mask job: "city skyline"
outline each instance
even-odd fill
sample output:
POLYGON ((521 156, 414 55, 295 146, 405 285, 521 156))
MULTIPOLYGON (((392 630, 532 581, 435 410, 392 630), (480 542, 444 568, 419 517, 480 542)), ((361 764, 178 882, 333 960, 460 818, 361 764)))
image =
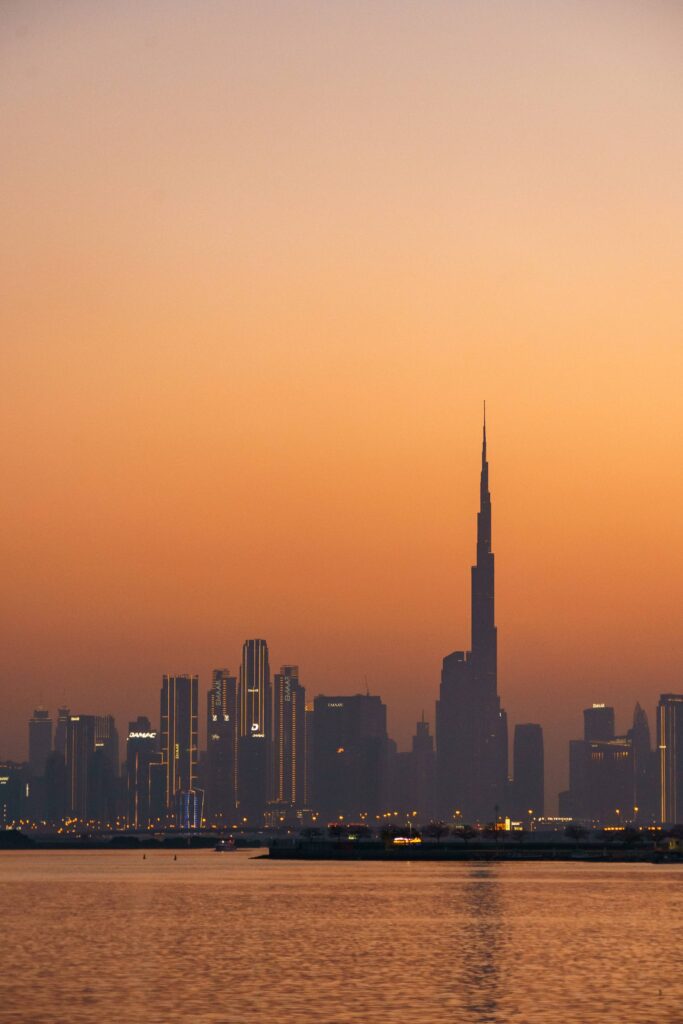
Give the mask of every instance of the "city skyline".
MULTIPOLYGON (((268 644, 263 638, 244 640, 238 677, 226 669, 214 669, 207 692, 206 735, 203 751, 199 739, 199 676, 164 674, 160 693, 159 740, 145 715, 130 723, 124 775, 119 774, 119 738, 113 715, 85 715, 60 706, 52 754, 52 720, 44 707, 37 707, 28 721, 28 762, 9 765, 3 815, 18 811, 18 787, 26 787, 26 815, 55 822, 55 807, 77 819, 138 822, 170 821, 197 828, 204 822, 226 825, 322 820, 371 820, 387 813, 410 815, 423 825, 431 817, 458 823, 543 818, 549 805, 545 774, 545 747, 542 723, 517 723, 510 760, 508 722, 498 689, 495 575, 486 419, 484 404, 475 561, 471 568, 471 650, 455 650, 444 657, 432 736, 423 711, 409 750, 401 753, 387 729, 387 707, 380 696, 369 694, 317 694, 311 702, 300 682, 298 665, 284 665, 272 677, 268 644)), ((583 710, 583 739, 570 739, 568 785, 558 793, 559 816, 566 821, 596 821, 605 824, 675 822, 683 815, 683 746, 679 742, 683 694, 661 694, 657 710, 656 743, 653 747, 647 712, 637 702, 629 732, 617 734, 614 708, 600 701, 583 710)))
POLYGON ((335 0, 1 0, 0 5, 0 380, 0 864, 0 914, 6 929, 1 1003, 12 1024, 80 1020, 307 1024, 321 1014, 333 1024, 431 1024, 445 1017, 490 1024, 677 1020, 683 849, 683 325, 683 3, 670 0, 335 0))
MULTIPOLYGON (((479 659, 490 665, 479 673, 490 676, 493 693, 497 693, 497 632, 493 617, 493 556, 491 552, 492 533, 486 429, 486 406, 484 402, 483 446, 481 456, 479 498, 479 507, 476 518, 476 563, 472 568, 471 591, 471 610, 462 626, 471 628, 473 651, 476 645, 475 636, 485 637, 492 631, 491 651, 479 659), (490 610, 486 607, 490 600, 490 610)), ((263 640, 249 640, 242 644, 242 665, 240 675, 251 672, 257 680, 256 686, 249 688, 251 704, 242 706, 239 712, 244 721, 236 723, 243 734, 254 733, 254 726, 258 725, 255 735, 256 739, 263 734, 267 704, 264 688, 264 680, 272 701, 272 683, 268 666, 268 648, 263 640), (258 644, 265 647, 265 672, 258 664, 262 656, 258 644), (250 715, 259 719, 256 723, 246 722, 250 715), (251 645, 257 646, 249 653, 251 645)), ((546 807, 548 812, 560 809, 557 796, 567 785, 567 780, 571 778, 571 758, 565 755, 572 733, 569 725, 567 736, 560 746, 546 735, 546 764, 554 765, 555 771, 546 772, 546 807)), ((201 712, 198 716, 198 743, 204 749, 207 744, 208 730, 201 712)), ((509 756, 505 756, 506 763, 512 764, 512 736, 518 725, 525 722, 512 720, 507 726, 509 756)), ((366 674, 356 685, 343 691, 349 697, 368 689, 369 681, 366 674)), ((409 750, 410 740, 400 728, 393 733, 390 726, 390 734, 399 736, 399 749, 409 750)), ((539 721, 545 732, 545 725, 541 713, 530 706, 526 720, 539 721)), ((93 701, 87 697, 84 705, 95 718, 105 713, 104 707, 93 710, 93 701)), ((416 704, 433 707, 433 697, 427 691, 421 695, 416 704)), ((614 703, 625 720, 630 714, 630 710, 617 698, 614 703)), ((196 688, 201 677, 196 671, 186 674, 178 673, 178 678, 192 677, 196 688)), ((135 708, 135 714, 149 714, 156 721, 153 705, 142 710, 135 708)), ((652 699, 651 715, 654 721, 655 705, 662 691, 661 686, 652 699)), ((432 713, 428 720, 432 729, 438 732, 437 715, 432 713)), ((15 760, 23 760, 22 739, 16 745, 19 752, 15 755, 15 760)), ((113 716, 122 722, 131 713, 128 707, 123 714, 113 716)), ((321 681, 316 692, 333 691, 333 686, 324 687, 321 681)), ((382 692, 382 697, 387 700, 389 711, 393 703, 390 694, 382 692)), ((593 697, 604 697, 604 691, 597 688, 592 693, 593 697)), ((413 725, 408 728, 410 736, 418 713, 413 709, 413 725)), ((12 754, 0 749, 0 756, 12 758, 12 754)), ((164 672, 164 678, 174 679, 177 674, 164 672)), ((214 667, 206 676, 215 677, 217 671, 214 667)), ((451 639, 451 644, 457 641, 458 628, 451 639)), ((37 709, 43 706, 42 700, 34 703, 37 709)), ((573 716, 578 719, 580 712, 577 706, 573 716)), ((593 701, 593 707, 606 703, 593 701)), ((461 655, 457 652, 449 657, 453 659, 461 655)), ((62 702, 69 703, 66 693, 62 702)), ((380 692, 379 685, 372 688, 380 692)), ((574 727, 574 735, 580 731, 574 727)))
MULTIPOLYGON (((188 670, 206 681, 217 665, 237 665, 244 637, 267 637, 277 664, 296 663, 309 683, 337 692, 369 683, 390 702, 390 729, 404 749, 439 676, 442 653, 467 632, 469 587, 459 567, 470 564, 477 456, 473 441, 482 397, 488 398, 495 451, 497 590, 501 677, 509 723, 543 720, 550 751, 580 733, 580 709, 596 700, 629 710, 639 699, 651 716, 660 692, 678 692, 683 655, 682 412, 675 383, 683 376, 680 305, 683 135, 679 125, 679 13, 669 5, 588 8, 564 3, 430 3, 428 14, 380 0, 366 9, 296 5, 296 16, 274 3, 210 5, 169 18, 156 0, 109 10, 75 1, 58 13, 9 0, 0 13, 3 136, 8 140, 2 197, 2 372, 9 385, 0 413, 0 467, 5 491, 0 557, 8 581, 0 598, 0 752, 20 756, 27 704, 95 704, 125 722, 137 693, 151 694, 140 712, 151 716, 161 674, 188 670)), ((546 764, 555 791, 567 777, 565 753, 546 764)))

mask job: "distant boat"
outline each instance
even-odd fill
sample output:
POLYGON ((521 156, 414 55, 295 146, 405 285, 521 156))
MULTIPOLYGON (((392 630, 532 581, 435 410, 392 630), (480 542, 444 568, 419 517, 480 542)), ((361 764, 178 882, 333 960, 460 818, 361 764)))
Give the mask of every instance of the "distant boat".
POLYGON ((235 842, 233 837, 229 837, 228 839, 220 839, 216 844, 214 848, 214 852, 232 852, 235 848, 235 842))

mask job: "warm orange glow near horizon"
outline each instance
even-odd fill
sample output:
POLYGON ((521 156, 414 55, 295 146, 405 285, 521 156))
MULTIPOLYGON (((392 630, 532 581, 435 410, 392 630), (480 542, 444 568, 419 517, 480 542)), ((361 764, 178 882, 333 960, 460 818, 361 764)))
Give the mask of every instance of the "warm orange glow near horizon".
POLYGON ((683 154, 680 8, 672 4, 466 3, 131 3, 94 5, 8 2, 0 12, 0 122, 4 143, 2 211, 2 558, 0 756, 24 757, 27 718, 36 702, 116 715, 120 733, 140 713, 157 719, 161 672, 198 672, 204 690, 213 666, 237 667, 244 638, 266 637, 273 667, 296 662, 309 695, 370 689, 388 702, 390 731, 405 746, 423 707, 432 725, 442 656, 469 643, 469 569, 474 557, 482 400, 487 400, 502 699, 512 723, 538 721, 545 727, 549 809, 565 780, 566 740, 581 733, 580 710, 596 700, 614 704, 622 731, 639 699, 651 717, 659 693, 683 688, 682 402, 683 154))

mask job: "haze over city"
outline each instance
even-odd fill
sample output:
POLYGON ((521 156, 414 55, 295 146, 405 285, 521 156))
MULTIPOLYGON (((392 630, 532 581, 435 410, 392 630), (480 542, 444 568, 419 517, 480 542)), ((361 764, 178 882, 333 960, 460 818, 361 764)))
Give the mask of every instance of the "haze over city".
POLYGON ((598 700, 614 705, 623 731, 638 699, 651 715, 660 693, 681 688, 682 638, 681 310, 683 153, 679 9, 674 5, 473 4, 146 4, 6 4, 0 14, 0 124, 5 144, 1 270, 3 484, 0 754, 24 757, 27 717, 38 702, 129 717, 156 713, 162 672, 198 672, 205 688, 216 665, 238 666, 244 638, 267 637, 274 664, 297 663, 308 694, 376 692, 388 703, 390 732, 404 748, 423 708, 432 724, 442 656, 469 643, 469 569, 473 556, 482 400, 487 399, 496 580, 500 688, 510 721, 544 724, 548 805, 566 784, 566 740, 580 732, 580 710, 598 700))

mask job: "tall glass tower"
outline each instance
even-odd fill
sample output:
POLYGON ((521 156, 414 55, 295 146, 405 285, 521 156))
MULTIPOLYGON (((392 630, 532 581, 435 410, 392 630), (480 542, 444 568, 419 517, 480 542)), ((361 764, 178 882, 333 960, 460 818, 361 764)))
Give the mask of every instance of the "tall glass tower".
POLYGON ((179 793, 194 791, 197 779, 198 743, 198 675, 164 675, 160 696, 160 753, 165 772, 165 801, 167 811, 174 811, 179 793))
POLYGON ((489 822, 504 812, 508 798, 507 789, 508 750, 506 715, 500 704, 497 685, 497 630, 495 622, 495 566, 492 548, 492 515, 487 454, 486 421, 484 417, 480 482, 480 498, 477 523, 476 561, 471 571, 471 651, 454 651, 443 660, 439 698, 436 705, 437 779, 439 815, 449 820, 489 822))
POLYGON ((238 819, 246 824, 262 825, 266 803, 271 794, 269 784, 271 761, 272 725, 272 697, 267 642, 262 639, 249 639, 243 645, 239 682, 240 731, 238 753, 238 819))
POLYGON ((299 683, 298 666, 282 666, 274 678, 273 785, 272 800, 282 807, 300 807, 304 805, 305 741, 305 690, 299 683))
POLYGON ((44 775, 46 762, 52 750, 52 721, 48 710, 41 706, 35 709, 32 717, 29 721, 29 766, 32 777, 44 775))
POLYGON ((660 815, 662 823, 673 824, 683 822, 683 694, 669 694, 661 694, 657 710, 657 740, 660 758, 660 815))
POLYGON ((207 818, 217 824, 233 824, 235 817, 238 723, 237 706, 237 681, 228 668, 213 670, 212 683, 207 695, 207 746, 206 781, 207 818))

